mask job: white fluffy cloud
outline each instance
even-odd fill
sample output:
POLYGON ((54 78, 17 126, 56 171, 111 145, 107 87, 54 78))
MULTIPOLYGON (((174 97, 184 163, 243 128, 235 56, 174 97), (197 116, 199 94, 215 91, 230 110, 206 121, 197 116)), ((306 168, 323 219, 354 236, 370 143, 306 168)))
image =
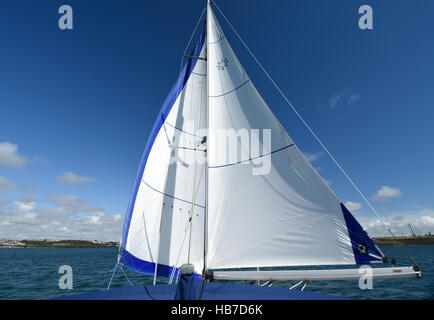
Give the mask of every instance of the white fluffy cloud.
POLYGON ((79 218, 82 224, 95 225, 100 225, 104 222, 102 222, 102 218, 104 217, 104 214, 100 212, 96 213, 95 214, 82 217, 79 218))
POLYGON ((27 159, 24 157, 18 154, 18 146, 9 142, 0 142, 0 165, 8 167, 19 167, 23 166, 27 163, 27 159))
MULTIPOLYGON (((418 211, 414 211, 389 214, 387 217, 383 217, 383 220, 396 236, 410 236, 409 225, 410 223, 416 235, 424 235, 428 233, 434 234, 434 210, 429 208, 418 211)), ((378 218, 358 217, 358 220, 370 236, 390 236, 390 234, 378 218)))
POLYGON ((90 213, 99 212, 103 210, 103 208, 90 206, 87 203, 86 199, 79 198, 74 195, 49 195, 46 199, 46 201, 58 206, 57 208, 41 209, 40 211, 45 213, 46 215, 57 216, 68 216, 80 213, 90 213))
POLYGON ((35 205, 36 203, 32 201, 15 201, 14 204, 17 210, 17 211, 21 212, 26 211, 32 211, 35 207, 35 205))
POLYGON ((402 196, 402 192, 400 189, 392 187, 386 186, 382 186, 372 198, 373 201, 377 201, 378 202, 382 201, 386 201, 402 196))
POLYGON ((345 201, 345 206, 349 211, 353 212, 358 210, 362 208, 364 206, 359 202, 355 202, 347 201, 346 203, 345 201))
POLYGON ((0 234, 2 238, 19 239, 77 239, 90 240, 119 241, 122 229, 122 224, 123 220, 121 214, 112 214, 104 213, 102 208, 87 206, 87 201, 72 195, 52 195, 47 197, 44 201, 37 201, 36 199, 24 198, 17 201, 11 202, 11 205, 0 206, 0 234), (56 207, 46 208, 47 204, 56 207))
MULTIPOLYGON (((123 216, 119 214, 111 214, 104 212, 103 208, 92 207, 87 205, 87 201, 72 195, 52 195, 41 201, 30 198, 23 198, 0 207, 0 234, 2 238, 19 239, 77 239, 90 240, 119 241, 122 230, 123 216), (43 205, 48 203, 56 207, 47 209, 43 205)), ((409 235, 408 223, 417 235, 423 235, 429 232, 434 234, 434 209, 428 209, 388 214, 384 219, 395 235, 409 235)), ((374 215, 370 217, 356 215, 358 220, 370 236, 389 236, 388 231, 374 215)), ((346 206, 351 208, 347 201, 346 206)))
POLYGON ((87 183, 91 182, 96 181, 96 179, 85 176, 80 176, 72 172, 66 172, 59 176, 55 178, 57 182, 65 183, 71 185, 76 185, 82 183, 87 183))

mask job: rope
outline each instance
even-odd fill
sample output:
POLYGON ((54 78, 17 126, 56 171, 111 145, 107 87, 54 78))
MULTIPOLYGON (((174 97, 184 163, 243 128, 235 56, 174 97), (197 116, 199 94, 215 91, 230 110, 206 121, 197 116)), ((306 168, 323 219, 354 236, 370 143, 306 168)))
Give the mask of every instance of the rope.
POLYGON ((184 55, 186 55, 186 53, 191 42, 203 16, 205 12, 206 8, 205 6, 198 21, 194 29, 186 46, 182 56, 180 69, 180 73, 182 72, 182 68, 184 61, 184 55))
POLYGON ((325 151, 344 176, 345 176, 359 194, 369 207, 376 215, 384 226, 386 228, 393 238, 400 246, 404 252, 413 264, 417 266, 416 262, 402 245, 397 240, 395 236, 391 230, 384 221, 377 211, 368 200, 341 166, 329 151, 311 128, 296 109, 294 106, 282 91, 275 82, 247 45, 242 39, 238 33, 226 17, 214 0, 212 1, 232 30, 250 54, 261 69, 283 98, 292 109, 308 130, 325 151))
POLYGON ((129 279, 123 269, 122 264, 120 268, 120 269, 129 283, 133 288, 134 285, 133 284, 129 279))
POLYGON ((113 269, 112 275, 108 285, 107 290, 109 290, 112 283, 112 281, 117 270, 119 263, 116 263, 115 267, 113 269))
MULTIPOLYGON (((201 144, 200 143, 200 139, 199 141, 196 137, 195 142, 196 145, 194 157, 195 158, 194 173, 192 197, 192 203, 190 219, 189 218, 190 223, 190 227, 189 238, 187 262, 190 263, 191 243, 192 238, 193 222, 195 210, 195 203, 198 191, 198 189, 196 192, 197 170, 198 170, 197 159, 198 151, 201 144)), ((197 128, 200 129, 200 124, 202 109, 203 91, 204 91, 202 86, 200 97, 199 106, 199 111, 197 119, 197 128)))
POLYGON ((115 275, 119 268, 120 271, 121 270, 127 280, 131 286, 134 286, 132 282, 129 279, 123 269, 122 264, 118 263, 117 262, 114 268, 113 267, 113 272, 107 288, 107 290, 109 290, 115 275))

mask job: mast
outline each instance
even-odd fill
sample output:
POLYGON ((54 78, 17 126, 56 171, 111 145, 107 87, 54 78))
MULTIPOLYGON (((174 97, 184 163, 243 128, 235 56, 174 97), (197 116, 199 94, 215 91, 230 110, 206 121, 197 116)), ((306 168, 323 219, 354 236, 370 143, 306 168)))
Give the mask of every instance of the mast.
POLYGON ((209 74, 208 51, 209 47, 208 45, 209 39, 208 35, 209 27, 210 0, 207 0, 206 28, 206 64, 206 82, 207 80, 206 89, 206 102, 207 136, 207 140, 205 158, 205 204, 204 227, 204 262, 203 277, 203 281, 206 281, 207 275, 207 259, 208 233, 207 231, 208 227, 207 223, 208 219, 208 214, 209 204, 208 200, 209 182, 209 165, 208 161, 209 157, 209 99, 209 74))

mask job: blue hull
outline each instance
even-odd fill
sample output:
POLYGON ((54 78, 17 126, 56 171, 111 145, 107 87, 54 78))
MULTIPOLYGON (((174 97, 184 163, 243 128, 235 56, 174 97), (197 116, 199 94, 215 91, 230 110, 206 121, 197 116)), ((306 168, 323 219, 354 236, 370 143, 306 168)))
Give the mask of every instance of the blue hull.
MULTIPOLYGON (((265 287, 223 283, 206 283, 202 295, 202 300, 346 300, 344 298, 322 294, 274 287, 265 287)), ((178 285, 148 285, 146 286, 137 286, 125 288, 118 288, 107 290, 91 292, 65 296, 55 299, 58 300, 174 300, 178 285)), ((198 296, 202 285, 200 281, 194 281, 194 290, 198 296)))

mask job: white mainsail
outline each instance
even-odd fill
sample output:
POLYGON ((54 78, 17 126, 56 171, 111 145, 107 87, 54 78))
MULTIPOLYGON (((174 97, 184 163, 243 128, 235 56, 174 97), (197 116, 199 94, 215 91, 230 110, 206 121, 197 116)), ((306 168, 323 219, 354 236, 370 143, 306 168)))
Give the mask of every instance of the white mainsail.
MULTIPOLYGON (((183 263, 193 264, 197 275, 204 271, 231 268, 242 268, 366 264, 386 261, 385 257, 363 229, 306 159, 261 97, 235 55, 208 4, 206 25, 194 50, 183 69, 177 82, 166 100, 154 126, 142 159, 124 225, 119 262, 137 272, 174 277, 183 263), (271 144, 267 146, 264 139, 252 139, 260 145, 258 154, 237 139, 237 161, 228 160, 226 140, 221 138, 221 132, 239 132, 243 130, 269 133, 271 144), (255 169, 265 162, 269 163, 269 170, 261 174, 254 174, 255 169), (206 155, 207 164, 195 161, 199 154, 206 155), (208 133, 197 133, 206 128, 208 133)), ((301 277, 293 274, 265 272, 257 276, 271 280, 275 277, 301 277)), ((216 278, 235 278, 242 276, 236 273, 226 274, 216 271, 216 278)), ((315 274, 319 278, 331 275, 315 274)), ((379 277, 385 277, 380 271, 379 277)), ((253 275, 243 274, 248 278, 253 275)))

